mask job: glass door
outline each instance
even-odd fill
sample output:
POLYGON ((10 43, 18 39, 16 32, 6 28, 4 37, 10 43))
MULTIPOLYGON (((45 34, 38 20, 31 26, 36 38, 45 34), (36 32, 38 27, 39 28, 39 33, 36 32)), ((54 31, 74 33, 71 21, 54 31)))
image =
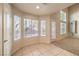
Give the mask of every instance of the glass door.
POLYGON ((16 15, 14 15, 14 40, 19 40, 21 37, 21 17, 20 17, 16 15))
POLYGON ((11 38, 12 40, 11 29, 11 21, 10 14, 5 14, 4 17, 5 15, 4 24, 4 56, 8 56, 6 55, 10 56, 11 54, 12 45, 12 41, 11 38))
POLYGON ((12 25, 11 12, 10 6, 8 4, 4 4, 4 11, 3 18, 4 16, 3 21, 3 55, 6 56, 10 56, 11 55, 12 45, 12 25))
POLYGON ((56 39, 56 22, 53 22, 52 20, 51 25, 51 37, 52 41, 55 41, 56 39))

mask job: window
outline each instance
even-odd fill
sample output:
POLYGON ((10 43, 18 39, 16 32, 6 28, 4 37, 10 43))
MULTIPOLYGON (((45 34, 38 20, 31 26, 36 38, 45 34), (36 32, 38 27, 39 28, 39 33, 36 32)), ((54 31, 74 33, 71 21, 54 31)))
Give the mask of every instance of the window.
POLYGON ((32 20, 32 33, 33 35, 31 36, 38 36, 38 20, 32 20))
POLYGON ((31 20, 29 19, 24 19, 24 32, 25 36, 31 36, 32 34, 31 35, 32 30, 31 29, 32 25, 31 24, 31 20))
POLYGON ((79 34, 79 21, 77 19, 77 29, 76 27, 77 32, 75 33, 79 34))
POLYGON ((21 38, 21 17, 14 15, 14 40, 17 40, 21 38))
POLYGON ((60 20, 66 22, 66 12, 62 11, 60 11, 60 20))
POLYGON ((40 35, 42 36, 46 36, 46 20, 41 20, 40 23, 41 24, 40 27, 40 33, 41 31, 40 35))
POLYGON ((66 32, 66 23, 61 22, 60 27, 61 25, 61 32, 60 30, 61 34, 65 34, 66 32))
POLYGON ((66 12, 62 11, 60 11, 60 21, 61 19, 60 28, 60 34, 62 35, 66 33, 66 12))
POLYGON ((25 19, 24 20, 24 33, 25 37, 39 36, 38 35, 38 20, 25 19))
POLYGON ((75 33, 75 20, 70 20, 70 29, 71 33, 75 33))
POLYGON ((54 41, 56 38, 56 22, 52 21, 51 24, 51 37, 54 41))

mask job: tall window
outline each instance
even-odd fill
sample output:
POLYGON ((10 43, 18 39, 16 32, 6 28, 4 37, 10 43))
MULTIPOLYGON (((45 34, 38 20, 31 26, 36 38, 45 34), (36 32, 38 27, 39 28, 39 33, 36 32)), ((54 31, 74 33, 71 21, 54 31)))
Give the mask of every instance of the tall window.
POLYGON ((32 25, 31 24, 31 20, 29 19, 24 19, 24 35, 27 36, 31 36, 32 34, 31 35, 32 30, 31 29, 32 25))
POLYGON ((71 33, 75 33, 75 20, 70 20, 70 29, 71 33))
POLYGON ((60 34, 62 35, 66 33, 66 12, 62 11, 60 11, 60 22, 61 20, 60 27, 60 34))
POLYGON ((56 22, 52 21, 51 24, 51 37, 54 41, 56 38, 56 22))
POLYGON ((40 35, 42 36, 46 36, 46 20, 41 20, 40 23, 40 35))
POLYGON ((17 40, 21 38, 21 17, 14 15, 14 40, 17 40))
POLYGON ((38 36, 38 20, 32 20, 32 33, 33 35, 31 36, 38 36))
POLYGON ((38 20, 25 19, 24 20, 24 33, 25 37, 39 36, 38 35, 38 20))

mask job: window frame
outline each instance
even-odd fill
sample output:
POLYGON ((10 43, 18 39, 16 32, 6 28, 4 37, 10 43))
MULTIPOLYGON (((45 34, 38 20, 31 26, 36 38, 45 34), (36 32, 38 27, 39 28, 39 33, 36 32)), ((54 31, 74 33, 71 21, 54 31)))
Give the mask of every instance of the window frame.
POLYGON ((26 19, 26 29, 27 27, 27 20, 30 20, 31 22, 30 21, 31 25, 31 29, 30 27, 31 31, 31 34, 27 34, 27 30, 26 32, 25 30, 25 21, 24 23, 24 37, 30 38, 31 37, 35 37, 39 36, 39 28, 38 30, 39 25, 39 21, 35 19, 28 18, 24 18, 24 22, 26 19), (33 24, 36 24, 36 23, 32 23, 33 21, 37 21, 37 30, 37 35, 32 34, 33 28, 33 24), (26 33, 25 35, 25 31, 26 33))
POLYGON ((15 15, 13 16, 14 18, 14 40, 17 41, 15 40, 20 40, 21 38, 21 16, 15 15), (16 32, 16 28, 15 23, 16 25, 15 21, 16 23, 15 19, 16 21, 17 19, 16 20, 15 17, 18 17, 19 21, 18 20, 19 23, 18 27, 19 25, 19 31, 18 29, 19 33, 18 36, 20 37, 16 38, 16 34, 17 36, 16 32))
MULTIPOLYGON (((40 36, 44 36, 42 37, 47 36, 47 20, 40 20, 40 36), (45 33, 42 33, 41 23, 42 25, 41 21, 45 21, 45 33)), ((44 27, 44 22, 43 25, 44 27)))
POLYGON ((63 35, 67 33, 67 16, 66 18, 67 15, 65 11, 61 10, 60 13, 60 34, 63 35), (63 26, 65 30, 63 32, 63 26), (63 13, 63 17, 62 15, 63 13), (64 19, 65 19, 65 20, 64 21, 64 19), (63 24, 63 25, 62 26, 62 24, 63 24))

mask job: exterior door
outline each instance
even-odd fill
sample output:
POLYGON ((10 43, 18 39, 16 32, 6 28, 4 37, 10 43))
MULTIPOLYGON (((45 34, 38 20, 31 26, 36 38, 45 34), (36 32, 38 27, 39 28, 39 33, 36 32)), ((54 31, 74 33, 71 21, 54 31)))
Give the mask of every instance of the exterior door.
POLYGON ((0 56, 2 56, 2 4, 0 2, 0 56))
POLYGON ((12 41, 12 34, 11 29, 12 31, 11 26, 11 14, 9 8, 10 6, 8 4, 4 4, 4 21, 3 19, 4 23, 4 33, 3 31, 4 35, 4 39, 3 42, 4 48, 3 46, 4 50, 3 52, 4 56, 10 56, 11 54, 12 41))
POLYGON ((56 40, 56 22, 53 22, 52 20, 51 27, 51 40, 54 41, 56 40))

